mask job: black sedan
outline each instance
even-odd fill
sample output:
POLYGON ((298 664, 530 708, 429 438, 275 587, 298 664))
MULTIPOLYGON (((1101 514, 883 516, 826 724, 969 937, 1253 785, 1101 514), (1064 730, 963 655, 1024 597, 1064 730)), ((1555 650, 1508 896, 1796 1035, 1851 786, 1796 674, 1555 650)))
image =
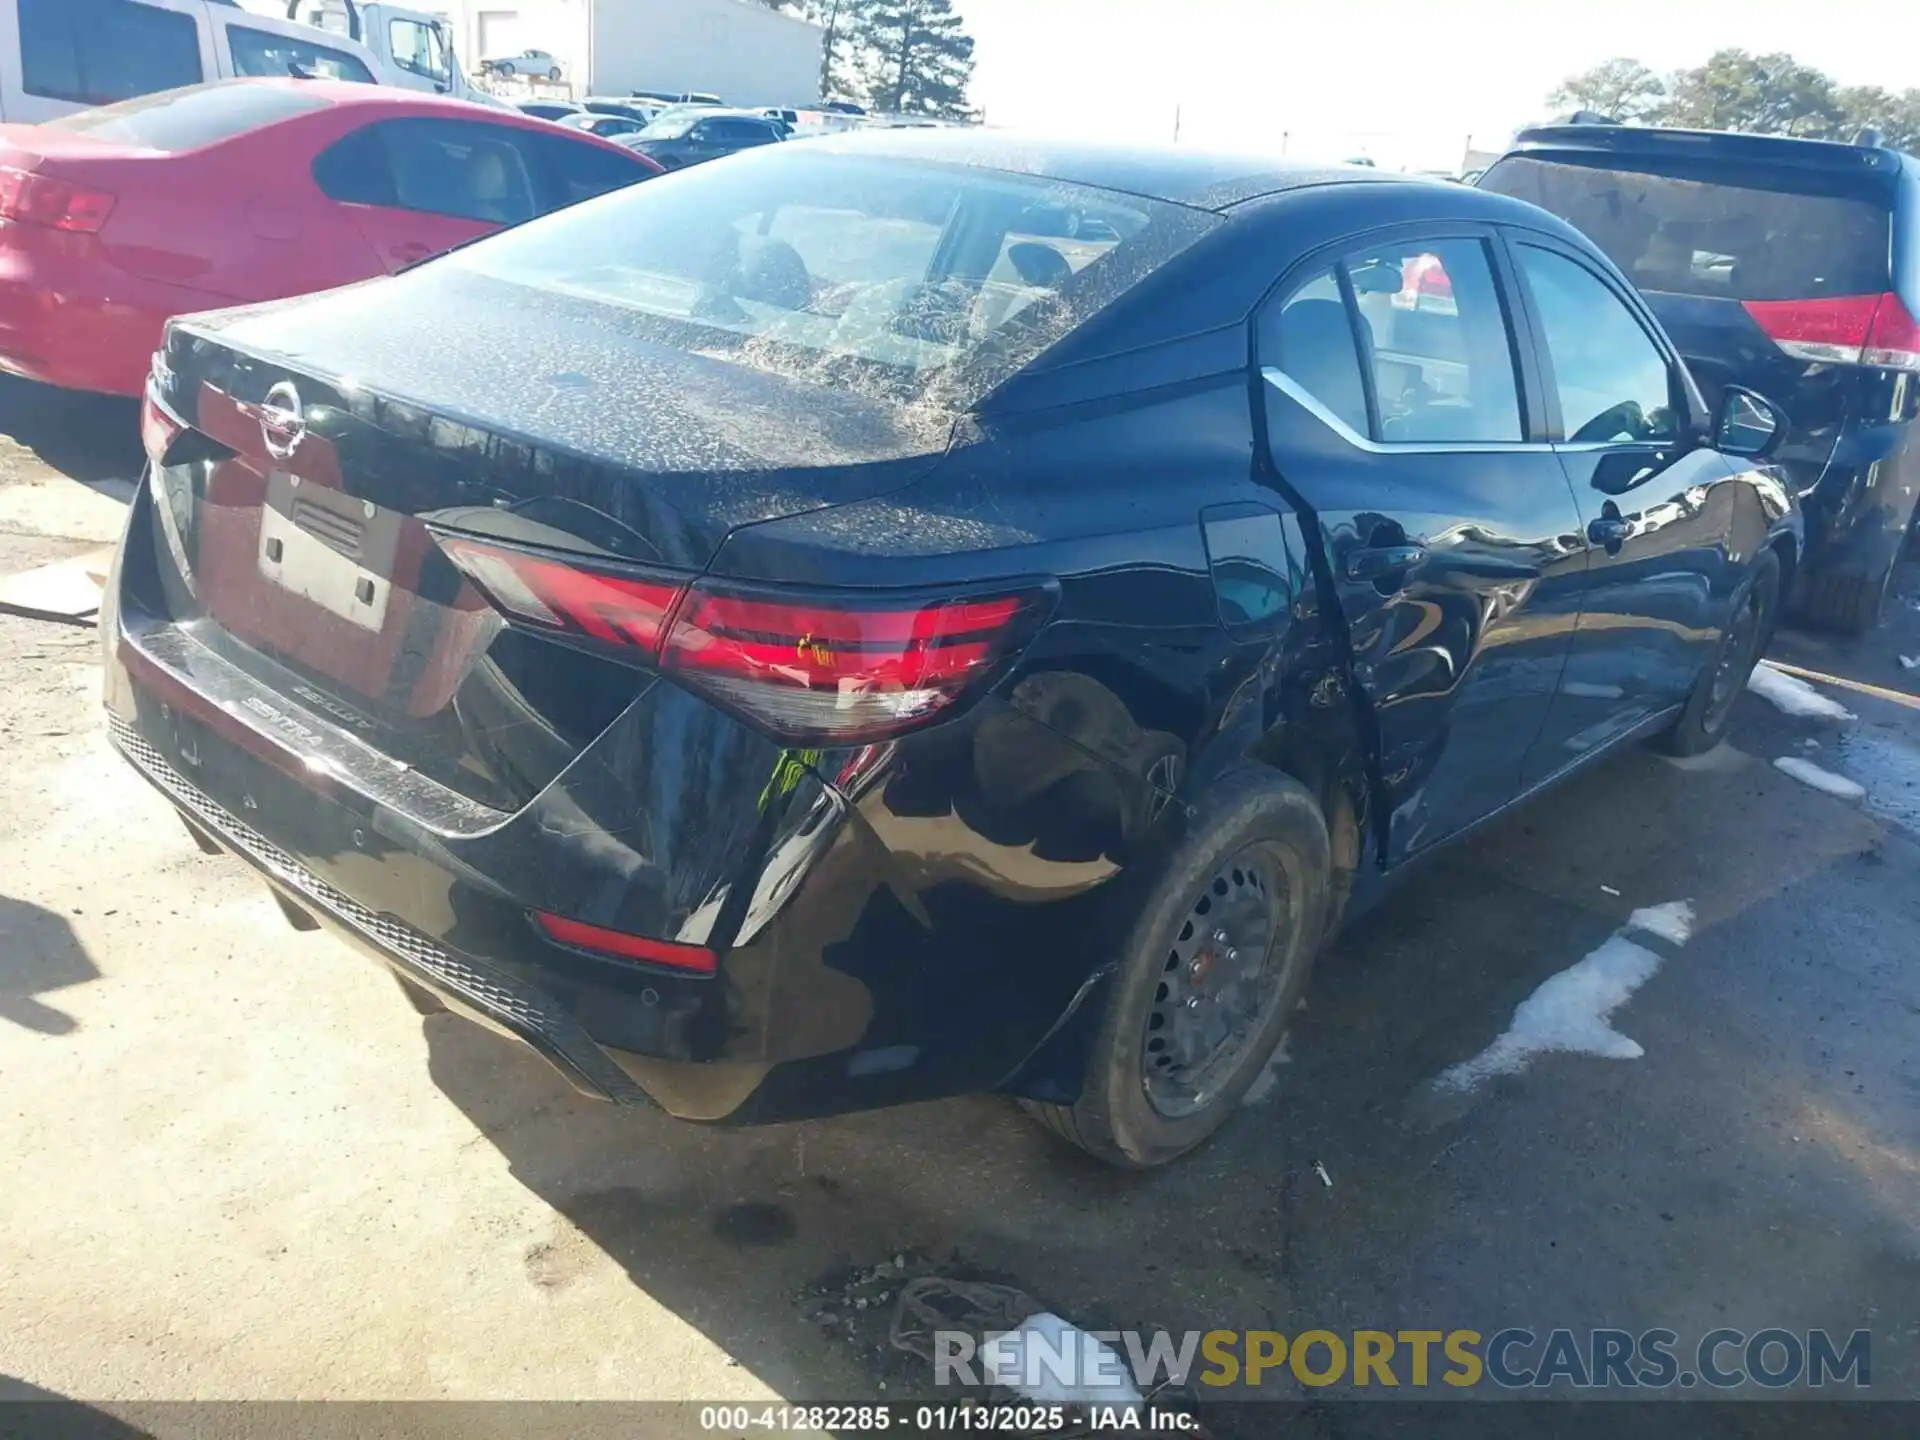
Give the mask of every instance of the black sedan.
POLYGON ((1368 171, 1289 169, 1197 154, 1038 146, 962 131, 916 131, 782 145, 584 204, 372 285, 175 321, 156 360, 143 422, 150 458, 103 614, 113 739, 204 843, 254 865, 296 925, 328 924, 388 964, 422 1006, 447 1005, 537 1049, 585 1093, 703 1121, 764 1122, 992 1089, 1016 1095, 1069 1140, 1121 1166, 1169 1161, 1221 1125, 1281 1040, 1323 938, 1415 859, 1634 739, 1694 752, 1719 740, 1801 551, 1797 512, 1764 461, 1781 423, 1769 401, 1732 386, 1711 414, 1634 288, 1571 227, 1515 199, 1368 171))
POLYGON ((659 117, 637 133, 617 137, 617 142, 636 150, 669 169, 677 169, 787 139, 790 130, 780 121, 758 114, 688 106, 659 117))

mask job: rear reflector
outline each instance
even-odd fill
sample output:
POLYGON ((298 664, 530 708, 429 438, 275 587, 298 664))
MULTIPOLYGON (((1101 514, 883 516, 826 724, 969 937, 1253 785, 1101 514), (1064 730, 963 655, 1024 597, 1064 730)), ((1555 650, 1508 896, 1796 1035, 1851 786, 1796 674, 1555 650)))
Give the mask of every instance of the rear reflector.
POLYGON ((1785 353, 1812 362, 1920 371, 1920 328, 1897 294, 1886 294, 1785 301, 1746 301, 1745 308, 1765 334, 1785 353))
POLYGON ((533 912, 533 917, 540 930, 550 939, 564 945, 606 956, 663 966, 693 974, 711 975, 717 972, 718 958, 712 949, 639 936, 592 925, 543 912, 533 912))
POLYGON ((77 233, 96 233, 104 226, 116 203, 115 196, 51 177, 11 167, 0 167, 0 220, 36 225, 77 233))
POLYGON ((733 585, 574 562, 459 536, 442 535, 441 548, 499 610, 520 625, 648 661, 783 740, 812 744, 864 743, 905 731, 946 711, 1018 653, 1044 618, 1052 593, 1044 583, 984 594, 934 594, 875 591, 803 592, 733 585))

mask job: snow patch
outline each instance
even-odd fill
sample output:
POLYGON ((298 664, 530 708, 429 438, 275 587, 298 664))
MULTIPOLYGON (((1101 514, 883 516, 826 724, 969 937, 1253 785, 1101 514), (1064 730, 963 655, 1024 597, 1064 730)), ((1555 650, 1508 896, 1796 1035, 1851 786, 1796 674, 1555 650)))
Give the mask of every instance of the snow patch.
POLYGON ((1016 1390, 1035 1403, 1092 1406, 1143 1406, 1143 1398, 1133 1383, 1125 1360, 1109 1346, 1049 1311, 1026 1318, 1017 1329, 989 1337, 977 1352, 982 1381, 1016 1390))
POLYGON ((1682 900, 1634 910, 1626 922, 1626 929, 1637 930, 1664 939, 1675 945, 1684 945, 1691 936, 1695 917, 1694 907, 1690 901, 1682 900))
POLYGON ((1748 689, 1790 716, 1841 721, 1851 720, 1856 717, 1845 706, 1825 695, 1806 682, 1775 667, 1769 663, 1763 662, 1755 667, 1748 681, 1748 689))
POLYGON ((1775 767, 1804 784, 1840 799, 1858 802, 1866 797, 1866 788, 1849 778, 1824 769, 1801 757, 1785 756, 1774 759, 1775 767))
POLYGON ((1555 1052, 1580 1053, 1615 1059, 1639 1058, 1645 1053, 1639 1043, 1613 1029, 1610 1018, 1659 968, 1661 956, 1628 936, 1631 929, 1681 945, 1691 935, 1695 913, 1690 902, 1680 901, 1635 910, 1624 927, 1571 967, 1549 978, 1516 1008, 1509 1029, 1478 1055, 1444 1071, 1431 1083, 1436 1093, 1471 1093, 1493 1077, 1521 1073, 1536 1055, 1555 1052))

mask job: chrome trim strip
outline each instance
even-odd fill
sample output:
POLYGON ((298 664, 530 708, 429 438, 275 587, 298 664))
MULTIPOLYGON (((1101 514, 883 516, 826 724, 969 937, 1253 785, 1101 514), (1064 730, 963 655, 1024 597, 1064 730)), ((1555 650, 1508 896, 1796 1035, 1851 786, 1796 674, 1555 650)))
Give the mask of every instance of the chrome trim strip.
POLYGON ((124 621, 120 640, 165 676, 245 728, 263 744, 290 757, 286 769, 311 771, 317 778, 336 780, 399 812, 418 825, 440 834, 470 837, 498 828, 512 817, 509 813, 474 801, 368 745, 325 716, 255 679, 178 625, 129 615, 124 621))
POLYGON ((1293 378, 1276 366, 1264 366, 1261 371, 1263 378, 1333 431, 1348 444, 1364 452, 1379 455, 1551 453, 1556 447, 1545 442, 1447 442, 1391 443, 1375 441, 1356 432, 1293 378))

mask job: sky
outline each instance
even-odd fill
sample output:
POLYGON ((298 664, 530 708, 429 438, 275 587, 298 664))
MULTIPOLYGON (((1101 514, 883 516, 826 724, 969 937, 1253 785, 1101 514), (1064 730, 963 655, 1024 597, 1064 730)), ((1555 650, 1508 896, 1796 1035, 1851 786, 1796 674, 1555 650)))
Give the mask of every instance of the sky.
POLYGON ((1633 56, 1661 73, 1702 62, 1714 49, 1735 44, 1757 53, 1785 51, 1849 84, 1873 84, 1896 90, 1920 86, 1920 5, 1894 0, 1568 0, 967 0, 954 2, 977 46, 973 97, 989 123, 1124 140, 1170 140, 1179 107, 1182 142, 1337 160, 1363 154, 1390 168, 1456 168, 1468 144, 1497 150, 1517 126, 1549 117, 1544 97, 1561 78, 1616 55, 1633 56))

